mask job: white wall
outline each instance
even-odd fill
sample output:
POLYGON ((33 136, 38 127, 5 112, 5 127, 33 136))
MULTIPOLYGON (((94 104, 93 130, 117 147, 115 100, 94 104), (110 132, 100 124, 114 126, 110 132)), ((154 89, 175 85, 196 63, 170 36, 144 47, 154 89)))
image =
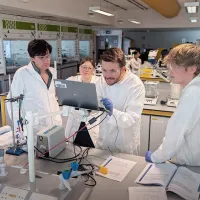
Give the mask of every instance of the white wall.
POLYGON ((174 31, 150 32, 129 32, 125 31, 123 32, 125 37, 128 37, 134 40, 135 47, 143 49, 144 48, 151 48, 155 49, 160 47, 165 48, 169 48, 173 47, 173 44, 182 43, 182 39, 186 39, 186 42, 196 42, 196 40, 200 38, 200 30, 182 30, 180 31, 174 31))

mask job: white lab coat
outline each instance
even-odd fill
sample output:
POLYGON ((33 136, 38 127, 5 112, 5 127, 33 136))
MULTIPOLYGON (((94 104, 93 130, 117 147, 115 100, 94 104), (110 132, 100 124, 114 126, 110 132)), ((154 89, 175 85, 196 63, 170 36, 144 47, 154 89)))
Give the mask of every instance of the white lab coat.
MULTIPOLYGON (((47 87, 40 75, 34 69, 31 63, 30 63, 26 66, 22 67, 16 71, 16 72, 13 79, 11 87, 13 97, 16 97, 23 93, 24 97, 22 104, 22 111, 24 116, 26 111, 31 111, 34 113, 42 114, 46 114, 51 112, 60 111, 59 106, 56 99, 55 92, 54 80, 55 72, 54 68, 50 67, 49 69, 51 72, 53 76, 49 89, 47 89, 47 87)), ((53 117, 48 117, 39 121, 39 125, 35 130, 39 130, 46 126, 55 124, 56 125, 62 125, 61 115, 58 115, 53 117)), ((17 102, 13 103, 14 119, 15 129, 17 124, 17 120, 19 120, 19 116, 18 114, 19 110, 19 106, 17 102)), ((7 107, 10 118, 11 118, 11 110, 10 103, 7 103, 7 107)), ((9 92, 8 97, 9 99, 10 94, 9 92)))
POLYGON ((132 73, 138 76, 140 76, 140 71, 141 63, 141 59, 139 58, 136 60, 133 55, 133 59, 132 57, 128 63, 127 64, 128 69, 129 68, 132 73))
POLYGON ((165 135, 163 142, 159 148, 152 154, 151 158, 153 162, 160 163, 172 159, 172 162, 183 165, 200 166, 200 106, 200 77, 198 76, 192 80, 183 90, 181 94, 177 108, 170 120, 169 120, 165 135))
MULTIPOLYGON (((75 110, 75 107, 63 106, 65 111, 64 116, 68 116, 65 133, 65 137, 67 138, 74 134, 74 133, 78 131, 80 124, 82 121, 85 122, 92 118, 92 117, 97 115, 95 114, 99 112, 91 112, 93 113, 89 115, 91 116, 84 116, 88 114, 86 110, 75 110)), ((97 135, 99 131, 98 130, 99 127, 98 126, 93 129, 89 130, 89 133, 92 140, 95 145, 96 141, 97 135)), ((82 82, 81 77, 80 75, 76 76, 73 76, 67 79, 68 80, 82 82)), ((97 76, 92 76, 91 82, 89 83, 93 83, 95 84, 97 82, 98 78, 97 76)), ((90 126, 89 124, 87 127, 88 129, 98 123, 95 123, 90 126)), ((68 141, 73 141, 73 138, 72 138, 68 141)))
MULTIPOLYGON (((141 115, 143 108, 144 103, 145 91, 142 81, 128 70, 123 80, 111 86, 108 85, 102 75, 100 79, 96 84, 98 96, 98 99, 106 98, 110 99, 113 103, 114 108, 113 111, 113 116, 109 117, 100 124, 99 130, 99 134, 97 140, 96 147, 102 149, 106 149, 111 151, 121 152, 131 154, 137 154, 140 143, 140 131, 141 115)), ((105 117, 102 115, 101 120, 105 117)))

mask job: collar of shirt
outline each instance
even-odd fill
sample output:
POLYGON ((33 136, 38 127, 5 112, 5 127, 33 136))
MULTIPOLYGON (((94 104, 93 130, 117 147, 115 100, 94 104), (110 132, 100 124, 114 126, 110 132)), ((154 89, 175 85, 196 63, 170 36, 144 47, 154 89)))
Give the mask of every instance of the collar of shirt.
MULTIPOLYGON (((48 89, 49 89, 51 82, 53 77, 52 74, 48 68, 46 71, 49 77, 47 85, 46 83, 44 84, 46 84, 48 89)), ((34 62, 31 62, 34 69, 39 75, 41 74, 40 69, 36 66, 34 62)), ((42 81, 46 82, 44 80, 42 81)))

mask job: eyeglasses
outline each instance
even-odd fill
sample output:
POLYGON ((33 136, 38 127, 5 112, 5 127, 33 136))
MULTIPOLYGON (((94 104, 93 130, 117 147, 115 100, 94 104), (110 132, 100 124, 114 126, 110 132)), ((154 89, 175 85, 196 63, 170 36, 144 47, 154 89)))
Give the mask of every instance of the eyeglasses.
POLYGON ((93 67, 89 67, 85 65, 81 65, 80 67, 85 70, 92 71, 95 69, 93 67))

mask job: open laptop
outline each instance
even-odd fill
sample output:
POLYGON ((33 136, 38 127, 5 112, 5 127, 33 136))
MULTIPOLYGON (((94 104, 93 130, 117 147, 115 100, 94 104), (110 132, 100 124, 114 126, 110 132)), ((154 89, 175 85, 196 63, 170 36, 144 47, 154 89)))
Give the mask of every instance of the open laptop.
POLYGON ((59 105, 63 105, 70 106, 77 108, 82 108, 90 110, 100 110, 98 106, 98 102, 97 97, 96 88, 95 84, 91 83, 76 82, 76 81, 65 80, 57 79, 56 81, 55 79, 56 94, 58 98, 59 105))
MULTIPOLYGON (((57 79, 56 81, 55 79, 56 95, 57 95, 59 104, 63 106, 63 105, 70 106, 77 108, 83 108, 89 110, 102 110, 103 108, 102 109, 98 107, 96 88, 95 84, 91 83, 76 82, 76 81, 63 80, 57 79)), ((87 127, 84 128, 84 129, 77 133, 73 143, 80 146, 93 148, 95 147, 93 142, 88 131, 87 127)), ((81 122, 78 130, 82 129, 85 125, 85 122, 81 122)))

